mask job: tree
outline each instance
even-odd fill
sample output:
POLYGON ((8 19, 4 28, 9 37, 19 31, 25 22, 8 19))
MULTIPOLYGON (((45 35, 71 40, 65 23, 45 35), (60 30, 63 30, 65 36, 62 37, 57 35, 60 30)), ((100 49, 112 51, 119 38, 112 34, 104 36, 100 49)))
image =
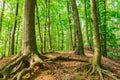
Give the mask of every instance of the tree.
POLYGON ((36 44, 35 27, 35 2, 37 1, 33 0, 24 0, 23 17, 23 24, 22 29, 23 27, 22 43, 22 48, 19 54, 16 56, 6 64, 0 68, 0 74, 2 74, 3 75, 5 80, 6 80, 9 75, 10 77, 10 74, 15 74, 12 79, 12 80, 16 79, 14 80, 21 80, 23 75, 25 74, 31 70, 32 70, 35 65, 41 62, 43 62, 41 58, 43 58, 43 56, 39 54, 37 48, 36 44))
POLYGON ((101 47, 102 51, 101 49, 103 56, 107 56, 107 40, 106 36, 107 32, 107 28, 105 27, 107 27, 106 22, 107 18, 106 20, 106 0, 103 0, 103 15, 104 13, 103 18, 103 24, 101 29, 102 31, 101 35, 102 33, 101 39, 102 43, 101 47))
POLYGON ((18 13, 19 5, 19 1, 17 0, 16 4, 15 17, 14 23, 11 35, 11 41, 10 46, 10 50, 9 54, 14 54, 14 45, 15 37, 15 33, 17 25, 17 21, 18 13))
POLYGON ((83 42, 81 29, 79 16, 77 7, 76 2, 76 0, 71 0, 73 13, 74 21, 75 27, 76 27, 77 41, 77 46, 75 50, 75 53, 82 55, 84 55, 84 47, 83 42))
POLYGON ((41 33, 40 22, 40 20, 38 12, 38 6, 36 2, 36 12, 37 16, 38 28, 39 38, 41 42, 41 52, 42 54, 44 50, 43 45, 43 37, 41 33))
POLYGON ((98 0, 97 3, 97 8, 98 16, 99 24, 100 28, 99 26, 100 30, 100 34, 101 48, 101 52, 103 56, 107 56, 107 41, 106 38, 107 32, 106 28, 107 30, 106 21, 107 21, 106 16, 106 0, 101 0, 103 1, 98 0))
POLYGON ((62 39, 61 40, 61 44, 60 49, 63 50, 64 48, 64 33, 62 23, 61 18, 61 14, 60 12, 58 16, 59 18, 59 23, 61 34, 62 39))
POLYGON ((97 8, 96 4, 96 0, 90 0, 91 10, 91 14, 93 29, 93 35, 94 49, 94 53, 93 57, 91 61, 91 65, 92 65, 89 71, 88 72, 90 75, 94 73, 94 72, 98 72, 100 76, 100 80, 104 80, 104 76, 103 75, 109 76, 110 77, 116 80, 118 79, 112 75, 111 72, 108 71, 101 68, 101 58, 102 54, 101 53, 100 38, 99 28, 98 21, 97 8))
POLYGON ((49 40, 49 46, 51 51, 52 49, 52 41, 51 38, 52 40, 51 35, 51 28, 50 23, 51 25, 50 20, 50 0, 47 0, 48 6, 48 28, 49 40))
MULTIPOLYGON (((0 40, 1 38, 2 28, 3 24, 2 26, 3 22, 3 19, 5 7, 5 0, 2 0, 2 10, 0 14, 0 40)), ((1 53, 1 58, 0 56, 1 60, 5 55, 6 54, 1 53)))
POLYGON ((87 39, 87 43, 89 47, 90 50, 92 50, 92 45, 91 45, 89 36, 88 31, 88 18, 86 17, 88 17, 87 13, 86 0, 84 0, 84 9, 85 21, 86 34, 87 39))
POLYGON ((44 30, 44 35, 43 39, 44 45, 43 44, 44 48, 43 52, 47 51, 46 50, 46 38, 47 26, 47 0, 45 0, 45 5, 46 11, 45 15, 46 13, 45 17, 45 21, 44 30))
POLYGON ((73 45, 72 34, 72 29, 71 22, 70 11, 71 13, 70 8, 69 1, 67 0, 67 8, 68 20, 68 26, 69 38, 70 49, 73 49, 73 45))
POLYGON ((0 16, 0 36, 1 34, 2 28, 2 24, 4 12, 5 6, 5 0, 3 0, 2 10, 0 16))

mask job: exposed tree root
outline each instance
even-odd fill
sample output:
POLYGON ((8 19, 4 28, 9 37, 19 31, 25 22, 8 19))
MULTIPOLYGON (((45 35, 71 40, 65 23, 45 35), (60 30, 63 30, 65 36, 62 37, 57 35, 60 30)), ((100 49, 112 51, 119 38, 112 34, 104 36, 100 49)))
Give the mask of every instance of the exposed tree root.
POLYGON ((41 63, 39 62, 34 62, 29 68, 25 68, 22 70, 11 79, 12 80, 21 80, 22 76, 27 73, 31 71, 34 67, 36 64, 41 63))
POLYGON ((88 66, 90 66, 90 67, 87 73, 87 75, 91 75, 95 73, 98 73, 99 77, 99 80, 105 80, 105 76, 109 77, 113 80, 118 80, 116 76, 111 73, 110 71, 102 69, 100 66, 93 64, 88 66))
POLYGON ((84 58, 80 59, 82 58, 74 58, 67 56, 68 57, 64 56, 60 56, 53 58, 49 58, 49 61, 55 61, 59 60, 68 61, 77 61, 84 62, 88 62, 88 59, 86 58, 82 59, 84 58))
POLYGON ((34 66, 38 64, 43 63, 43 62, 40 57, 42 57, 37 55, 38 54, 34 54, 30 53, 32 54, 27 54, 23 55, 25 54, 20 54, 16 56, 12 59, 6 64, 0 68, 0 73, 3 77, 4 80, 8 80, 7 79, 11 77, 9 76, 13 76, 11 80, 22 80, 22 76, 26 74, 31 71, 34 67, 34 66))

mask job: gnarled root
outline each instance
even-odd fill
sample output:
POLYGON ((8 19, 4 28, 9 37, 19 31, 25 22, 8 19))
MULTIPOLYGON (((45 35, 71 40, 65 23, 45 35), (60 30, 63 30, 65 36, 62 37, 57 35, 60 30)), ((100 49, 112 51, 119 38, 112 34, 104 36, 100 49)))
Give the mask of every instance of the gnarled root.
POLYGON ((34 54, 30 53, 32 54, 27 54, 23 55, 25 54, 20 54, 15 57, 12 59, 6 64, 0 68, 0 75, 2 75, 4 79, 5 80, 6 80, 12 76, 12 79, 10 80, 21 80, 23 75, 24 75, 31 71, 32 69, 33 71, 34 66, 36 66, 38 64, 43 63, 43 62, 37 54, 34 54))
POLYGON ((19 73, 14 76, 11 80, 21 80, 22 76, 27 73, 31 71, 32 69, 33 71, 34 66, 39 63, 41 62, 35 62, 31 65, 30 66, 30 67, 22 69, 19 73))
POLYGON ((91 75, 95 73, 98 73, 99 75, 100 80, 105 80, 105 76, 109 77, 113 80, 118 80, 116 76, 112 74, 113 73, 107 70, 102 69, 100 66, 93 64, 92 63, 87 73, 87 75, 91 75))

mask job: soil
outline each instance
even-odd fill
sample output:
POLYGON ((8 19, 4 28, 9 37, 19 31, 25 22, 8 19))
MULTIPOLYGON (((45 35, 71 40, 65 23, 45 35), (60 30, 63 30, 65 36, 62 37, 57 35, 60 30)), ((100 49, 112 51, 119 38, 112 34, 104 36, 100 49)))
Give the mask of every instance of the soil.
MULTIPOLYGON (((85 58, 83 59, 87 58, 86 59, 92 56, 93 56, 93 52, 88 50, 85 50, 85 52, 88 57, 84 57, 79 55, 74 54, 74 51, 59 51, 55 52, 48 54, 50 53, 45 54, 46 56, 51 58, 52 60, 54 57, 54 61, 52 61, 46 60, 47 64, 46 62, 45 66, 40 66, 42 67, 35 66, 33 71, 32 71, 24 76, 23 79, 24 80, 99 80, 99 76, 98 76, 95 74, 91 76, 87 76, 85 73, 87 70, 87 68, 84 68, 82 67, 86 65, 86 62, 84 61, 82 62, 78 60, 77 62, 77 59, 85 58), (58 59, 57 58, 57 57, 61 57, 59 56, 66 58, 66 60, 58 59), (71 58, 73 59, 69 60, 71 58), (68 57, 68 60, 67 59, 68 57)), ((112 74, 118 77, 119 79, 120 80, 120 63, 118 63, 119 61, 118 62, 108 58, 102 57, 102 66, 107 69, 111 70, 112 74)), ((0 66, 4 65, 4 64, 10 60, 13 56, 9 56, 11 57, 6 57, 1 60, 0 61, 0 66)), ((105 79, 107 80, 111 80, 113 79, 107 78, 105 79)), ((0 80, 2 80, 1 78, 0 80)))

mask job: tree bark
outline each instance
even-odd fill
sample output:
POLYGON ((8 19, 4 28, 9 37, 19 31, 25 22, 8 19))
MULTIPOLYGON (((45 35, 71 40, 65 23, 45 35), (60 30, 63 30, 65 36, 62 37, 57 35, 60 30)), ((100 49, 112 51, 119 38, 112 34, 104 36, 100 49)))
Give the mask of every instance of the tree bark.
POLYGON ((46 0, 48 1, 48 29, 49 41, 49 47, 51 51, 52 49, 52 43, 51 32, 51 28, 50 23, 51 25, 50 20, 50 0, 46 0))
POLYGON ((100 37, 99 28, 98 21, 97 10, 96 1, 94 0, 90 0, 91 10, 91 15, 93 27, 93 35, 94 49, 94 53, 93 60, 93 64, 98 65, 100 66, 101 62, 101 52, 100 41, 100 37))
POLYGON ((43 48, 44 48, 43 52, 47 51, 46 50, 46 38, 47 26, 47 0, 45 0, 45 4, 46 12, 45 19, 44 32, 43 43, 44 43, 43 48))
POLYGON ((40 24, 40 20, 38 12, 38 6, 36 2, 36 12, 37 16, 38 28, 39 38, 41 42, 41 48, 40 46, 41 52, 41 53, 45 53, 42 51, 44 51, 43 46, 43 38, 41 32, 40 24))
POLYGON ((70 50, 73 50, 73 45, 72 34, 72 30, 71 26, 72 28, 71 23, 70 12, 70 8, 68 0, 67 1, 67 7, 68 19, 68 26, 69 38, 70 50))
POLYGON ((77 46, 77 39, 75 38, 77 38, 76 34, 77 35, 76 31, 76 27, 74 27, 74 43, 73 50, 75 50, 77 46))
POLYGON ((23 24, 22 31, 23 29, 22 43, 22 52, 23 54, 31 52, 36 53, 38 53, 37 48, 36 42, 35 38, 36 40, 35 31, 35 2, 37 1, 33 0, 24 0, 24 5, 23 20, 23 24))
POLYGON ((103 4, 104 8, 103 11, 104 9, 103 15, 104 13, 103 18, 103 24, 102 35, 103 33, 102 38, 102 43, 101 48, 102 46, 101 51, 103 55, 103 56, 107 56, 107 44, 106 40, 107 42, 106 36, 107 32, 106 34, 106 26, 107 28, 106 21, 106 0, 103 0, 103 4))
POLYGON ((14 51, 15 47, 15 43, 14 45, 15 41, 15 35, 17 24, 17 20, 19 7, 19 1, 17 0, 16 4, 16 8, 15 15, 14 24, 12 29, 11 38, 10 48, 10 52, 9 55, 14 54, 15 50, 14 51))
POLYGON ((76 28, 77 38, 77 46, 75 51, 77 54, 84 55, 84 47, 83 42, 81 29, 79 16, 77 7, 76 2, 76 0, 71 0, 72 4, 73 15, 74 19, 74 23, 76 28))
MULTIPOLYGON (((58 17, 59 15, 59 25, 61 32, 61 38, 62 36, 61 43, 61 47, 60 45, 62 51, 64 48, 64 34, 63 27, 61 23, 61 14, 59 13, 58 17)), ((60 36, 59 35, 59 37, 60 37, 60 36)))
POLYGON ((1 37, 2 25, 3 18, 4 14, 5 4, 5 0, 3 0, 2 10, 0 18, 0 37, 1 37))
POLYGON ((88 31, 88 24, 87 11, 86 0, 84 0, 84 9, 85 21, 86 34, 87 39, 87 43, 89 47, 89 50, 92 50, 92 45, 91 45, 89 36, 88 31))
MULTIPOLYGON (((19 44, 19 36, 20 26, 20 22, 19 22, 17 30, 17 33, 16 44, 17 45, 19 44)), ((17 47, 16 45, 15 52, 16 53, 18 53, 18 46, 17 47)))

